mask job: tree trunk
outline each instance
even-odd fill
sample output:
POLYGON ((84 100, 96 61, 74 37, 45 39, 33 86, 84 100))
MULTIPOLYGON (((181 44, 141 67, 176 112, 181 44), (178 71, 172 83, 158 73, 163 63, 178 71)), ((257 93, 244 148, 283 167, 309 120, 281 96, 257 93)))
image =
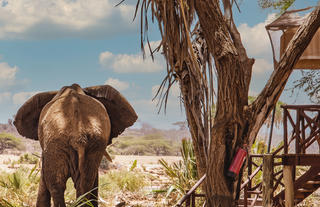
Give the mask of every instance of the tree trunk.
POLYGON ((244 145, 243 138, 247 134, 248 118, 244 112, 244 108, 248 103, 248 95, 250 79, 252 70, 253 60, 248 58, 245 52, 241 48, 234 45, 222 14, 217 1, 196 1, 195 6, 204 35, 208 45, 209 50, 214 57, 218 80, 218 91, 216 117, 215 117, 207 166, 206 194, 207 198, 208 206, 235 206, 235 186, 237 182, 226 176, 228 168, 235 153, 236 147, 244 145))

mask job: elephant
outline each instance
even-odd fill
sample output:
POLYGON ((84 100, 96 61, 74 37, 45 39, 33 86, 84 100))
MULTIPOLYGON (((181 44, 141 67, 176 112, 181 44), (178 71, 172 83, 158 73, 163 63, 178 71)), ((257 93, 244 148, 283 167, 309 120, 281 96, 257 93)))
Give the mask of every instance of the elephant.
MULTIPOLYGON (((112 141, 112 139, 116 137, 137 120, 138 116, 127 100, 115 89, 108 85, 95 86, 82 89, 77 83, 70 86, 64 86, 58 91, 53 91, 38 93, 26 101, 19 109, 15 117, 14 124, 21 135, 35 140, 39 140, 42 151, 42 157, 41 161, 42 165, 36 207, 46 207, 51 205, 51 197, 55 207, 65 207, 64 193, 66 186, 67 179, 71 177, 74 183, 77 197, 90 191, 91 193, 86 194, 86 198, 96 200, 98 195, 98 169, 103 155, 109 156, 106 152, 106 148, 112 141)), ((93 205, 98 206, 97 201, 93 201, 93 205)))

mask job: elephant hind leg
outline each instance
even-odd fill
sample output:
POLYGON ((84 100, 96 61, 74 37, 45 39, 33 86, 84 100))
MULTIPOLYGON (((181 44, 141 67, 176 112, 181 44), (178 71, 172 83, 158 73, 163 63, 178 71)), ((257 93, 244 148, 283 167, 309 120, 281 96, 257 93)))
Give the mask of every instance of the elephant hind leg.
POLYGON ((47 152, 43 153, 43 167, 42 165, 43 170, 44 180, 48 190, 49 190, 51 196, 53 201, 54 207, 65 207, 64 192, 66 188, 66 182, 69 176, 68 161, 68 157, 64 152, 56 150, 50 149, 47 152))
POLYGON ((91 200, 91 202, 95 207, 98 206, 97 199, 98 201, 98 169, 103 155, 103 151, 87 152, 84 156, 84 152, 78 151, 79 155, 79 162, 80 180, 80 184, 78 189, 77 190, 77 197, 86 193, 90 191, 90 193, 85 197, 90 200, 91 200))
POLYGON ((44 181, 44 178, 43 171, 42 171, 40 179, 40 182, 39 187, 37 200, 36 207, 46 207, 50 206, 51 195, 50 194, 49 190, 48 190, 46 185, 44 181))

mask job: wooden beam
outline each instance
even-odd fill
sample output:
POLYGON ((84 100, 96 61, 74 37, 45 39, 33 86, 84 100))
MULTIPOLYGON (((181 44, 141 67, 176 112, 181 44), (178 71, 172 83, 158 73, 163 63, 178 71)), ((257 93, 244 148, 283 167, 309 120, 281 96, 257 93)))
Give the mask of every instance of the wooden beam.
POLYGON ((263 206, 266 207, 272 207, 273 205, 273 158, 272 154, 265 154, 263 158, 263 206))
POLYGON ((318 154, 299 154, 301 155, 293 154, 286 154, 282 156, 282 164, 285 165, 298 165, 307 166, 305 165, 312 166, 320 166, 320 161, 319 163, 320 157, 320 155, 318 154))
POLYGON ((285 207, 293 207, 294 205, 294 185, 293 180, 292 169, 293 167, 289 165, 285 165, 283 168, 283 172, 285 188, 285 207))

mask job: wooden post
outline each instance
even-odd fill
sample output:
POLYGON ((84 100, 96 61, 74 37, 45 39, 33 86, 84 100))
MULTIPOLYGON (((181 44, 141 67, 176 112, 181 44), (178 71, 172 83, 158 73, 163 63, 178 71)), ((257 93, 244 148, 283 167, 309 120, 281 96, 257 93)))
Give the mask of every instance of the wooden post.
POLYGON ((293 174, 292 176, 293 169, 292 171, 293 166, 288 165, 284 165, 286 166, 283 166, 283 174, 285 189, 285 207, 293 207, 294 205, 294 191, 293 174))
POLYGON ((263 157, 263 206, 266 207, 272 207, 273 203, 273 155, 271 154, 265 154, 263 157))
POLYGON ((189 196, 186 201, 186 205, 184 206, 189 207, 190 207, 190 196, 189 196))
POLYGON ((284 136, 284 154, 288 154, 288 135, 287 133, 288 131, 287 123, 288 119, 287 121, 288 117, 287 119, 288 114, 286 113, 288 113, 288 109, 287 108, 283 108, 283 120, 284 136))
POLYGON ((244 190, 244 207, 248 207, 248 187, 249 186, 245 185, 244 190))
POLYGON ((297 109, 296 112, 296 116, 295 131, 296 135, 295 144, 295 152, 296 154, 300 154, 301 152, 301 140, 302 142, 301 138, 300 125, 300 109, 297 109))
MULTIPOLYGON (((252 165, 253 159, 253 157, 252 156, 248 156, 248 179, 250 175, 251 177, 252 172, 252 168, 253 164, 252 165)), ((252 184, 251 178, 249 181, 247 190, 250 190, 251 192, 252 184)))
POLYGON ((196 205, 195 200, 196 196, 194 191, 191 195, 191 205, 192 207, 196 207, 196 205))

